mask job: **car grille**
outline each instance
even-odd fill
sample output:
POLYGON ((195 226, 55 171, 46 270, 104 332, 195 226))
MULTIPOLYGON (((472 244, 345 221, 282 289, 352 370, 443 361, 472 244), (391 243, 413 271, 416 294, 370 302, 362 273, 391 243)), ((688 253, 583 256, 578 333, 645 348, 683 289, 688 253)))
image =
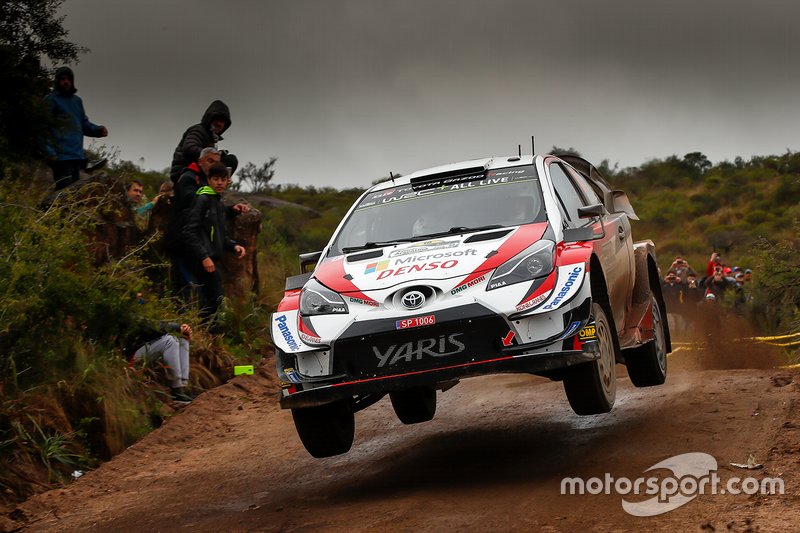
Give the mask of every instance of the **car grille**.
POLYGON ((502 346, 502 340, 508 333, 509 327, 498 315, 457 320, 429 326, 338 339, 333 345, 334 373, 344 373, 353 378, 369 378, 443 367, 496 358, 502 346))

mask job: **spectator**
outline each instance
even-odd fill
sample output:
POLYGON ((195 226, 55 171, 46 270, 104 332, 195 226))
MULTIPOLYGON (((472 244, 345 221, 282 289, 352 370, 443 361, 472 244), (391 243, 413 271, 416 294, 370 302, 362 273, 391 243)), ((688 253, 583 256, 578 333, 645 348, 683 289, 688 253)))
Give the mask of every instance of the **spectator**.
POLYGON ((201 153, 197 163, 193 163, 188 166, 175 184, 172 201, 172 209, 165 236, 165 247, 171 259, 173 270, 174 287, 176 294, 181 296, 186 305, 190 302, 192 294, 192 288, 196 283, 196 275, 193 262, 188 251, 184 245, 182 234, 190 208, 200 187, 207 185, 206 174, 209 168, 216 163, 220 163, 220 153, 214 148, 204 148, 201 153))
MULTIPOLYGON (((172 261, 173 269, 174 288, 177 295, 181 296, 186 305, 190 302, 192 294, 192 287, 196 285, 197 277, 195 270, 196 262, 183 241, 183 231, 189 211, 197 196, 197 191, 208 184, 206 174, 211 167, 220 161, 220 153, 214 148, 204 148, 198 161, 188 166, 175 185, 172 202, 173 203, 165 238, 165 245, 172 261)), ((244 203, 239 203, 226 209, 228 219, 238 215, 249 211, 249 206, 244 203)))
POLYGON ((744 281, 747 285, 748 284, 752 282, 752 270, 747 268, 744 272, 744 281))
POLYGON ((225 250, 234 251, 239 259, 244 258, 246 249, 228 237, 225 222, 226 217, 225 208, 222 203, 222 195, 229 184, 229 172, 223 163, 215 163, 208 170, 208 185, 197 190, 197 197, 189 213, 182 235, 195 261, 199 263, 198 276, 201 308, 200 315, 205 324, 217 311, 223 296, 219 262, 225 250))
POLYGON ((686 283, 690 274, 696 277, 697 273, 691 268, 686 260, 681 256, 676 256, 676 257, 671 266, 669 271, 673 271, 678 278, 680 278, 681 283, 686 283))
POLYGON ((682 285, 679 278, 677 276, 673 271, 669 271, 665 277, 664 281, 662 284, 662 292, 668 312, 673 313, 678 313, 681 302, 681 295, 682 285))
POLYGON ((127 190, 127 195, 128 199, 133 206, 136 207, 141 203, 143 196, 143 184, 137 180, 132 180, 129 184, 127 190))
POLYGON ((721 258, 717 252, 713 252, 707 266, 706 274, 706 278, 710 279, 713 277, 715 269, 722 266, 721 258))
POLYGON ((166 322, 153 323, 148 321, 142 321, 133 328, 126 346, 126 355, 131 353, 130 364, 141 361, 150 362, 163 358, 170 383, 173 400, 180 402, 190 402, 191 398, 187 390, 190 366, 189 359, 189 346, 192 336, 192 330, 189 325, 166 322), (180 340, 168 333, 172 331, 180 332, 180 340))
POLYGON ((56 122, 56 124, 43 144, 43 150, 47 161, 52 170, 56 191, 78 181, 81 169, 86 167, 87 162, 83 148, 83 135, 94 137, 106 137, 108 133, 107 127, 91 123, 86 115, 82 101, 76 94, 73 71, 67 67, 61 67, 56 71, 54 89, 46 98, 56 122))
POLYGON ((714 295, 716 300, 720 300, 724 298, 725 292, 732 287, 732 283, 725 276, 722 268, 717 268, 714 273, 711 279, 706 281, 706 295, 710 293, 714 295))
POLYGON ((684 289, 683 295, 684 303, 690 306, 694 306, 701 301, 703 296, 698 284, 696 276, 690 274, 687 279, 687 283, 684 289))
MULTIPOLYGON (((170 177, 173 182, 177 182, 186 168, 200 159, 202 149, 207 148, 216 148, 219 141, 223 140, 222 135, 232 124, 228 106, 219 100, 215 100, 209 106, 202 117, 201 122, 190 127, 185 131, 173 155, 170 173, 170 177)), ((232 168, 231 174, 235 172, 238 161, 235 156, 224 151, 221 155, 225 165, 232 168)))

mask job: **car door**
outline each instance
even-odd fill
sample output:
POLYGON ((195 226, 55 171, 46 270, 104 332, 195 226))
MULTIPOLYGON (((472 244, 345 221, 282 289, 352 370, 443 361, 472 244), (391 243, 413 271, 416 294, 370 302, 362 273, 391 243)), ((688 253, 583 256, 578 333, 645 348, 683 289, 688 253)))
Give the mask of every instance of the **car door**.
MULTIPOLYGON (((604 237, 593 242, 594 251, 603 266, 611 309, 618 332, 624 327, 629 306, 633 280, 633 252, 630 221, 625 213, 608 213, 599 220, 604 230, 604 237)), ((560 164, 554 160, 548 166, 549 173, 559 201, 568 217, 567 224, 571 227, 581 227, 593 224, 592 220, 579 218, 577 211, 579 207, 602 203, 599 197, 580 175, 568 166, 560 164)))

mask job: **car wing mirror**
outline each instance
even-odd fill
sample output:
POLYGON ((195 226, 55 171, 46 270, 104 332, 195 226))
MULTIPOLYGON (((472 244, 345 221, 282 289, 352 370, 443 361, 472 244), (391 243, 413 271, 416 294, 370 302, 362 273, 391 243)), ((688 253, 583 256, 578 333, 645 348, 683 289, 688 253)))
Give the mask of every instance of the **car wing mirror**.
MULTIPOLYGON (((602 220, 597 221, 599 222, 576 228, 567 228, 563 230, 564 240, 567 243, 591 241, 601 239, 606 236, 602 220)), ((607 213, 606 207, 602 204, 588 205, 590 206, 579 207, 577 211, 578 217, 582 219, 601 217, 607 213)))
POLYGON ((603 235, 595 232, 592 226, 585 226, 578 228, 568 228, 563 230, 564 242, 567 243, 581 242, 590 241, 602 238, 603 235))
POLYGON ((606 214, 607 210, 603 204, 596 204, 583 207, 579 207, 577 211, 579 218, 587 218, 600 217, 606 214))
POLYGON ((322 255, 322 251, 318 251, 314 252, 306 253, 299 255, 301 273, 307 273, 306 267, 311 266, 315 266, 318 262, 322 255))

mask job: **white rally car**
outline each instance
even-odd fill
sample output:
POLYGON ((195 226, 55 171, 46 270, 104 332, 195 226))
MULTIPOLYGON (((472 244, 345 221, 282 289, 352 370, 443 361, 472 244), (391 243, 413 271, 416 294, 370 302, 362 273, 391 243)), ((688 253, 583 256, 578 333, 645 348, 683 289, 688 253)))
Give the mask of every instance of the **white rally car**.
POLYGON ((301 256, 301 269, 314 264, 314 271, 287 279, 285 296, 271 320, 277 367, 282 387, 281 406, 292 410, 296 428, 305 448, 316 458, 348 452, 354 438, 354 413, 388 395, 399 420, 408 424, 432 420, 436 409, 436 390, 446 391, 464 377, 505 372, 530 373, 562 381, 572 410, 581 415, 609 412, 615 402, 617 363, 624 363, 635 386, 663 384, 671 345, 652 241, 632 242, 630 220, 637 217, 623 191, 614 190, 589 162, 574 156, 515 156, 471 161, 429 169, 375 185, 354 204, 322 251, 301 256))

